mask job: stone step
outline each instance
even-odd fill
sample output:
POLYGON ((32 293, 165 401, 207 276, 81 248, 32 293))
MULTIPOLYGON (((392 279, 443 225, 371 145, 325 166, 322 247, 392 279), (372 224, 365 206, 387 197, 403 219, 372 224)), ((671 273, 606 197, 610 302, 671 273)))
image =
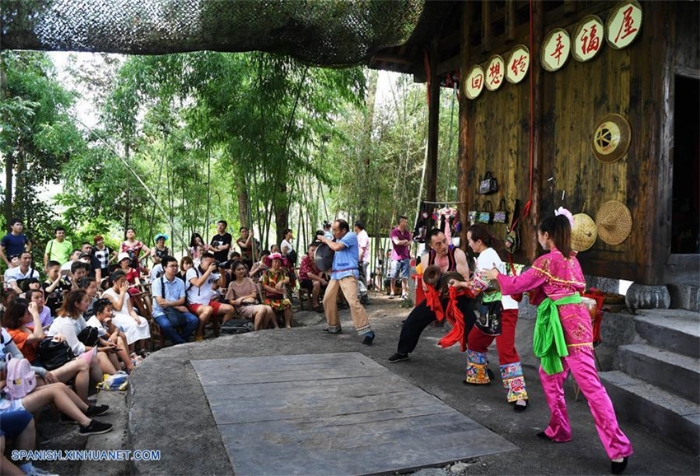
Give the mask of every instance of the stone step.
POLYGON ((618 347, 616 367, 633 377, 651 383, 668 391, 696 403, 700 403, 700 359, 672 352, 645 344, 633 344, 618 347))
POLYGON ((676 308, 689 310, 697 312, 700 311, 700 287, 698 284, 682 283, 676 283, 667 285, 670 295, 672 308, 676 308))
POLYGON ((665 440, 670 440, 692 451, 696 456, 700 454, 700 405, 670 393, 651 384, 630 376, 620 371, 600 372, 600 378, 607 390, 619 417, 640 423, 665 440))
POLYGON ((635 329, 639 336, 646 340, 652 345, 667 350, 700 359, 700 312, 677 309, 667 309, 665 310, 640 310, 635 317, 635 329))

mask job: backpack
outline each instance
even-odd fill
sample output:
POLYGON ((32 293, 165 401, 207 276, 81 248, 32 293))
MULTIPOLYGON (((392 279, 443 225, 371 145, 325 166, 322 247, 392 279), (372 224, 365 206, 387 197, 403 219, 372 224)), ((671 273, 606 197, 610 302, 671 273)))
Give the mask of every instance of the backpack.
POLYGON ((249 320, 240 318, 238 319, 232 319, 221 325, 220 329, 221 333, 230 334, 240 334, 249 332, 254 330, 253 323, 249 320))
POLYGON ((36 387, 36 375, 27 359, 23 358, 13 358, 10 354, 6 354, 6 386, 4 390, 10 400, 17 400, 24 397, 36 387))
POLYGON ((93 347, 99 343, 99 334, 97 328, 90 326, 86 326, 77 336, 78 340, 86 346, 93 347))

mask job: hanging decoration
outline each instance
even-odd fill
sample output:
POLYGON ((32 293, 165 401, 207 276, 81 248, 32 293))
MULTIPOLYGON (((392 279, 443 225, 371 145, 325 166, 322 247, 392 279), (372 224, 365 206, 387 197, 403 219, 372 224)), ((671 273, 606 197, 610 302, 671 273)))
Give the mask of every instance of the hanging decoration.
POLYGON ((553 72, 558 70, 564 66, 570 56, 571 50, 571 40, 568 33, 563 29, 559 28, 549 32, 544 41, 540 57, 542 66, 546 71, 553 72))
POLYGON ((502 85, 505 74, 505 64, 503 58, 498 55, 493 55, 488 61, 486 74, 487 74, 485 86, 490 91, 495 91, 502 85))
POLYGON ((516 84, 522 81, 528 72, 530 64, 530 56, 529 49, 524 45, 520 44, 515 46, 507 55, 506 76, 507 81, 511 83, 516 84))
POLYGON ((608 114, 597 124, 593 137, 593 152, 596 158, 602 162, 607 163, 611 163, 616 161, 623 157, 627 152, 631 141, 631 130, 628 121, 622 116, 618 114, 608 114))
POLYGON ((483 68, 479 65, 473 65, 468 71, 464 83, 464 94, 469 99, 475 99, 480 95, 484 87, 484 73, 483 68))
POLYGON ((575 59, 580 62, 585 62, 594 58, 601 49, 603 44, 604 34, 604 27, 601 19, 595 15, 590 15, 585 17, 580 21, 575 30, 572 53, 575 59))
POLYGON ((612 9, 607 19, 605 30, 605 34, 608 45, 615 49, 621 49, 630 45, 638 35, 642 24, 642 10, 640 4, 635 0, 627 0, 620 3, 612 9))

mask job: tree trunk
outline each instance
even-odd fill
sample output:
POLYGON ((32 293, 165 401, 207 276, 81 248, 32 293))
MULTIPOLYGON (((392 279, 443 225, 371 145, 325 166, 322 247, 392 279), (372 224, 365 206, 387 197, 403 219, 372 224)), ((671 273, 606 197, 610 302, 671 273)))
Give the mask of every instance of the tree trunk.
MULTIPOLYGON (((5 162, 5 194, 4 213, 7 226, 12 218, 12 188, 13 184, 12 180, 13 176, 12 174, 14 165, 14 160, 11 153, 7 155, 5 162)), ((7 86, 5 72, 5 66, 4 61, 0 57, 0 101, 4 102, 7 95, 7 86)))
POLYGON ((367 108, 364 136, 362 143, 360 189, 360 195, 359 210, 357 210, 357 216, 366 226, 368 217, 368 200, 370 195, 368 187, 371 182, 371 152, 373 148, 372 133, 373 122, 377 84, 377 73, 370 74, 368 89, 367 108))
POLYGON ((249 205, 248 207, 249 200, 248 187, 246 183, 244 177, 243 179, 235 181, 236 191, 238 199, 239 217, 241 226, 244 226, 250 229, 252 225, 249 215, 249 205))

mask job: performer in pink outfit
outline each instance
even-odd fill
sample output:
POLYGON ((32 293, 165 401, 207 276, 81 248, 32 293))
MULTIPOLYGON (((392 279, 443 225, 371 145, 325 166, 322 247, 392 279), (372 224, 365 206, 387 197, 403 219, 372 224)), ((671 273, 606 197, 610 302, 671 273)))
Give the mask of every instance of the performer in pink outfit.
POLYGON ((536 436, 556 442, 566 442, 571 440, 571 429, 566 408, 563 385, 570 370, 588 402, 599 436, 611 462, 612 474, 621 474, 627 466, 628 458, 633 452, 631 444, 619 427, 612 403, 598 376, 594 361, 592 327, 589 313, 581 302, 580 293, 585 287, 585 280, 579 263, 570 247, 571 239, 571 213, 561 208, 557 215, 543 220, 538 227, 538 240, 543 249, 551 251, 536 260, 530 269, 516 277, 501 274, 496 267, 485 272, 485 277, 498 280, 503 294, 512 295, 530 290, 530 302, 538 306, 538 313, 533 344, 535 354, 542 359, 539 373, 551 415, 549 426, 536 436))

